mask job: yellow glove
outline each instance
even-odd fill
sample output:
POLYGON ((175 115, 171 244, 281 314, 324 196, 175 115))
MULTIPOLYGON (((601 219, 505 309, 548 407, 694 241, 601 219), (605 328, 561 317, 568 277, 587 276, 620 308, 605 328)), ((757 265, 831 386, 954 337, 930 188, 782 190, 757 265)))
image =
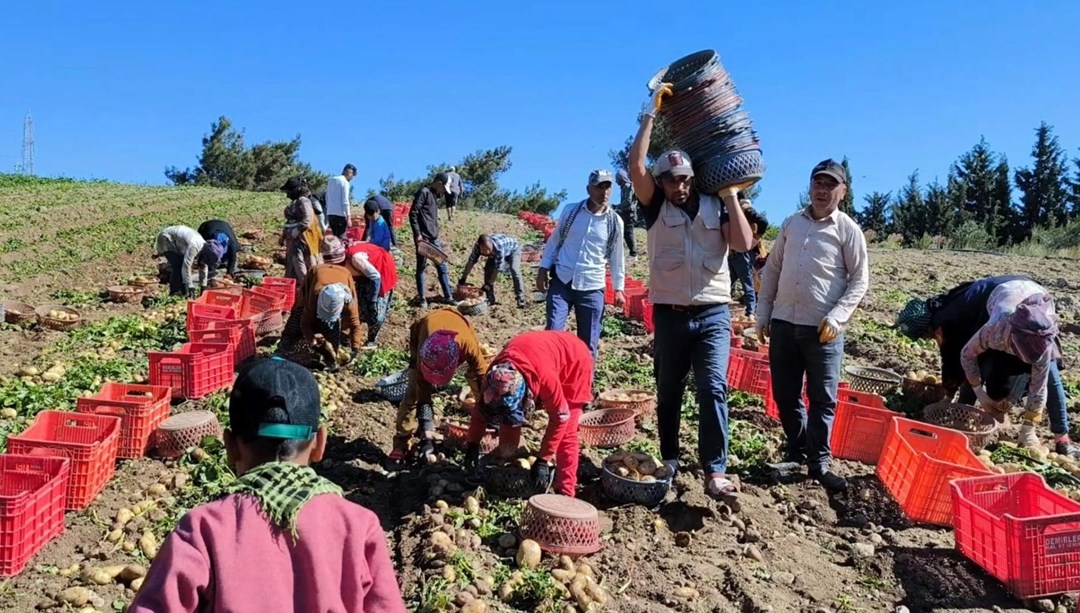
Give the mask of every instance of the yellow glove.
POLYGON ((839 325, 834 323, 827 317, 822 320, 818 327, 819 335, 819 341, 823 344, 831 342, 837 338, 841 332, 839 325))
POLYGON ((662 100, 664 96, 669 96, 673 94, 672 89, 672 83, 662 83, 653 94, 652 100, 654 109, 652 115, 653 116, 660 111, 662 104, 662 100))

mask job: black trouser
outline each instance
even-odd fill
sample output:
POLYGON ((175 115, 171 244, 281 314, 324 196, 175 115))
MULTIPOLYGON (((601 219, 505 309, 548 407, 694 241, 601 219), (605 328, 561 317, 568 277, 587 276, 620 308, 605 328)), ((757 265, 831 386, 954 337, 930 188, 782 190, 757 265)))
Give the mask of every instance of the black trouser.
POLYGON ((624 240, 631 257, 636 257, 636 245, 634 233, 635 217, 636 217, 632 208, 629 208, 618 211, 624 225, 624 240))
POLYGON ((398 243, 397 244, 396 234, 393 223, 393 210, 384 209, 379 212, 385 221, 389 229, 391 240, 391 244, 396 247, 398 243))
POLYGON ((344 238, 346 232, 348 227, 348 220, 345 216, 335 215, 328 215, 328 225, 332 232, 339 238, 344 238))

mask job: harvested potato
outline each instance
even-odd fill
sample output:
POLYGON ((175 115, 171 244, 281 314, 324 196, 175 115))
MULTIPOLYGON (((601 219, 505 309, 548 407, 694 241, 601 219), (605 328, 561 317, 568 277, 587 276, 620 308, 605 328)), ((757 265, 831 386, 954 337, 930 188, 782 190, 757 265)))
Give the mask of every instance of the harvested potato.
POLYGON ((529 539, 524 539, 519 546, 515 560, 518 566, 522 568, 535 569, 539 564, 541 560, 541 550, 539 544, 534 541, 529 539))
POLYGON ((158 551, 158 544, 154 534, 146 530, 139 540, 139 547, 145 557, 149 560, 153 560, 158 551))

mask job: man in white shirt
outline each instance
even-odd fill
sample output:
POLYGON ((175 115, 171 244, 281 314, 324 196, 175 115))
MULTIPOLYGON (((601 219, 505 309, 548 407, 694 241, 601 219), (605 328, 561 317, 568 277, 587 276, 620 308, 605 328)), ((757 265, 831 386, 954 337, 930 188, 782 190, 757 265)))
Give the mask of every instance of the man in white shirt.
POLYGON ((595 359, 598 353, 599 338, 604 309, 605 272, 610 263, 616 306, 621 308, 624 304, 625 264, 622 238, 623 234, 623 222, 610 206, 613 178, 612 172, 605 170, 595 170, 590 174, 587 189, 590 198, 568 206, 559 219, 554 232, 547 241, 537 276, 537 289, 547 293, 546 330, 564 330, 570 309, 574 307, 578 337, 588 345, 595 359))
POLYGON ((811 174, 810 205, 788 217, 783 223, 762 274, 757 327, 762 342, 772 337, 769 349, 772 387, 787 440, 784 462, 773 466, 781 473, 790 472, 805 463, 811 476, 831 492, 845 490, 847 481, 829 470, 831 457, 830 440, 844 348, 843 331, 868 288, 868 260, 864 236, 856 222, 837 208, 848 188, 848 175, 842 165, 829 158, 815 166, 811 174), (804 375, 810 408, 803 407, 802 392, 804 375))
POLYGON ((461 176, 456 171, 456 167, 451 166, 446 174, 448 179, 446 190, 445 198, 448 215, 448 220, 452 220, 454 211, 455 211, 457 202, 463 192, 463 185, 461 176))
POLYGON ((353 164, 346 164, 341 175, 336 176, 329 179, 326 194, 325 211, 328 218, 328 224, 332 232, 339 238, 344 238, 346 230, 351 224, 350 197, 350 182, 355 177, 357 170, 353 164))

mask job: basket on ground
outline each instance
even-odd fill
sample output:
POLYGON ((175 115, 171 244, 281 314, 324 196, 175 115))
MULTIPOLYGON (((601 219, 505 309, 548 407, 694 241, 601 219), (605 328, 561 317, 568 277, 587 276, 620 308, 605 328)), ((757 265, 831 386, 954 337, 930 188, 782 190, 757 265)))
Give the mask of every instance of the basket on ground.
POLYGON ((837 402, 835 419, 830 440, 833 457, 852 460, 874 465, 878 463, 885 441, 894 417, 902 417, 899 413, 849 402, 837 402))
POLYGON ((398 403, 402 401, 408 388, 409 380, 409 374, 407 369, 403 369, 379 379, 375 384, 375 391, 391 402, 398 403))
POLYGON ((158 454, 167 458, 174 458, 183 455, 188 449, 198 446, 205 437, 212 436, 221 439, 221 426, 213 412, 202 410, 197 410, 171 416, 160 424, 155 432, 155 446, 158 454))
POLYGON ((901 375, 889 370, 871 367, 847 366, 845 372, 850 380, 852 389, 856 391, 867 392, 882 395, 887 395, 896 391, 899 387, 903 379, 901 375))
POLYGON ((82 509, 89 505, 114 474, 120 433, 120 419, 114 416, 73 413, 46 409, 38 414, 29 428, 18 435, 11 435, 8 440, 8 452, 13 454, 42 455, 65 457, 71 461, 71 468, 65 500, 65 507, 70 510, 82 509))
POLYGON ((600 409, 582 414, 579 421, 579 434, 582 445, 604 448, 616 447, 624 444, 633 439, 636 433, 636 411, 632 409, 600 409))
POLYGON ((1020 473, 955 480, 951 486, 954 508, 954 525, 956 542, 958 550, 1007 586, 1018 598, 1026 600, 1066 593, 1080 591, 1080 503, 1069 499, 1046 485, 1042 477, 1032 473, 1020 473))
POLYGON ((626 409, 633 410, 638 417, 645 417, 655 414, 657 403, 655 393, 642 389, 614 389, 603 392, 599 395, 597 404, 600 409, 626 409))
POLYGON ((3 301, 2 303, 4 314, 4 322, 11 324, 22 324, 31 322, 36 316, 34 307, 27 304, 15 301, 3 301))
POLYGON ((671 477, 650 481, 641 481, 616 475, 605 460, 602 466, 601 481, 601 490, 611 499, 621 503, 638 504, 653 507, 663 501, 671 486, 671 477))
POLYGON ((47 328, 60 331, 67 331, 73 329, 81 324, 82 320, 81 316, 77 310, 70 307, 55 305, 39 306, 35 311, 40 325, 47 328))
POLYGON ((523 499, 537 494, 529 469, 511 463, 506 465, 494 464, 489 464, 483 467, 483 479, 485 487, 495 494, 501 497, 523 499))
POLYGON ((458 285, 454 290, 452 295, 455 300, 463 300, 479 298, 483 295, 482 289, 476 286, 469 284, 464 284, 462 285, 458 285))
POLYGON ((460 302, 457 307, 460 313, 467 316, 477 316, 487 313, 489 308, 488 302, 482 298, 472 298, 460 302))
POLYGON ((965 404, 945 402, 939 402, 924 408, 923 417, 927 422, 961 432, 967 437, 970 449, 978 454, 991 440, 996 433, 1000 424, 992 415, 981 409, 965 404))
POLYGON ((21 572, 31 558, 50 540, 64 531, 65 500, 70 472, 70 460, 64 457, 10 454, 0 455, 0 576, 12 576, 21 572))
POLYGON ((126 303, 135 302, 141 299, 144 292, 142 287, 138 287, 130 285, 123 285, 121 286, 112 286, 107 288, 108 293, 110 300, 115 303, 126 303))
POLYGON ((596 508, 584 501, 556 494, 541 494, 530 497, 522 514, 520 525, 522 537, 537 542, 542 550, 552 554, 585 555, 595 553, 601 549, 599 518, 596 508))
POLYGON ((940 402, 946 399, 947 391, 943 385, 939 383, 932 383, 917 379, 906 377, 902 380, 901 390, 904 395, 914 398, 925 404, 930 404, 940 402))
POLYGON ((117 458, 130 459, 143 457, 151 445, 151 438, 156 428, 168 417, 170 409, 171 389, 164 387, 107 382, 95 396, 77 398, 77 412, 113 416, 121 419, 117 458))
MULTIPOLYGON (((447 421, 441 425, 444 435, 443 443, 448 447, 458 449, 465 449, 467 445, 467 441, 468 425, 447 421)), ((485 433, 480 443, 480 454, 486 454, 492 452, 498 447, 498 434, 496 429, 490 428, 485 430, 485 433)))
POLYGON ((941 427, 897 417, 893 418, 876 470, 877 475, 908 518, 918 522, 950 527, 953 519, 952 499, 949 484, 954 479, 981 476, 990 474, 978 457, 969 450, 967 438, 961 433, 941 427))

